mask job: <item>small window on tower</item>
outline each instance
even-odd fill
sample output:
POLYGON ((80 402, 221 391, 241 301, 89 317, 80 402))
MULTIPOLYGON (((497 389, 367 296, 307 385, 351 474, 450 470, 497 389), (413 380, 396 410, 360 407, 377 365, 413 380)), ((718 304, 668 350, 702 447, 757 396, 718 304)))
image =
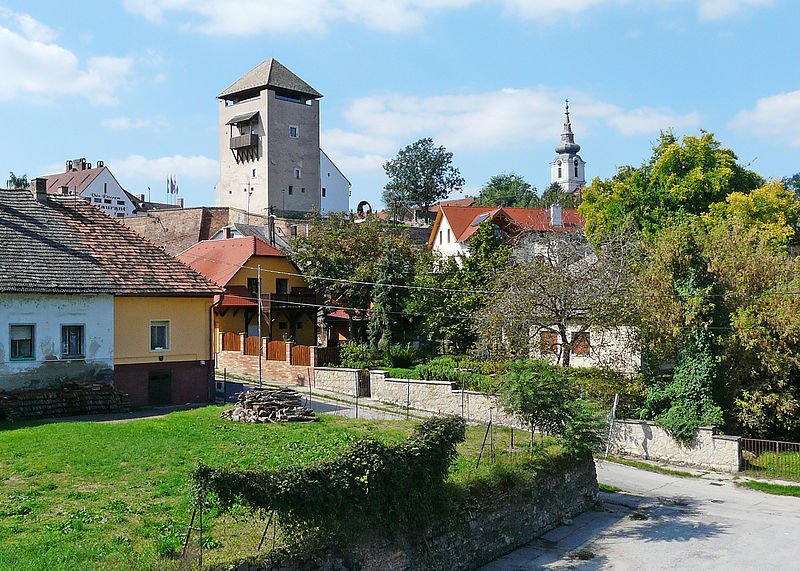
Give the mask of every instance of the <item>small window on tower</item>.
POLYGON ((301 169, 299 168, 295 168, 294 171, 294 178, 297 179, 301 179, 301 169))
POLYGON ((324 186, 321 191, 321 195, 324 199, 326 196, 326 189, 324 186))
POLYGON ((293 187, 294 186, 290 185, 288 187, 288 194, 291 195, 293 194, 293 187))
POLYGON ((290 126, 289 129, 289 134, 290 138, 297 138, 298 136, 298 127, 296 126, 290 126))

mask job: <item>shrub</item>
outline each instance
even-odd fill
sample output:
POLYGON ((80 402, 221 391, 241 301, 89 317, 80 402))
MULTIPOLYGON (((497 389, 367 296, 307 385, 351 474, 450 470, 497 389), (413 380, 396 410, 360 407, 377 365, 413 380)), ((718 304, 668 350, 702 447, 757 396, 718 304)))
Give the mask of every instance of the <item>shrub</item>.
POLYGON ((260 471, 240 471, 201 465, 190 475, 200 501, 211 500, 224 510, 242 504, 254 511, 268 512, 275 511, 290 543, 296 544, 308 540, 316 541, 353 539, 378 527, 389 531, 403 529, 423 529, 423 524, 445 499, 444 487, 449 468, 456 455, 456 445, 465 439, 465 423, 460 417, 431 418, 419 425, 411 437, 396 445, 385 444, 372 438, 362 439, 352 444, 332 461, 308 467, 290 467, 282 470, 260 471))
POLYGON ((394 368, 408 368, 417 363, 421 356, 420 352, 411 345, 393 345, 388 350, 384 357, 385 365, 394 368))
POLYGON ((349 342, 341 346, 340 351, 340 362, 342 367, 349 368, 355 368, 359 369, 371 367, 376 359, 376 355, 370 345, 366 343, 349 342))

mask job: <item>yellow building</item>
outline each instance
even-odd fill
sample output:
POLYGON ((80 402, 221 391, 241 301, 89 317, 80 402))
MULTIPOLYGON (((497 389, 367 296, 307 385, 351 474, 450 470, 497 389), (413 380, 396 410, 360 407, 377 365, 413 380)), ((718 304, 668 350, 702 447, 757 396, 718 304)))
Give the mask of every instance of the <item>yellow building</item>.
MULTIPOLYGON (((249 237, 203 241, 181 253, 178 258, 192 268, 225 288, 225 292, 216 298, 214 306, 214 339, 218 339, 218 333, 244 333, 249 337, 261 336, 276 340, 290 340, 303 345, 315 345, 317 341, 316 315, 318 307, 315 295, 286 254, 254 236, 249 237), (259 276, 262 304, 261 319, 258 310, 259 276)), ((215 347, 215 351, 221 351, 222 347, 215 347)))

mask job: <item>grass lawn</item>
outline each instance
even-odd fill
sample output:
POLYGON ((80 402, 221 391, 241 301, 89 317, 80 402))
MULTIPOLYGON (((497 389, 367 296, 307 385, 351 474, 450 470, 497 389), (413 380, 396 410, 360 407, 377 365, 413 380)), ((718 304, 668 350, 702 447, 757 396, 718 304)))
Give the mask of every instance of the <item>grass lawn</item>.
POLYGON ((779 455, 772 451, 764 451, 758 457, 752 458, 746 461, 745 472, 753 475, 757 477, 771 477, 790 480, 800 480, 800 452, 792 451, 781 451, 779 455))
POLYGON ((775 495, 779 495, 800 497, 800 486, 796 485, 784 485, 758 481, 744 481, 742 482, 736 482, 737 486, 756 490, 775 495))
MULTIPOLYGON (((209 465, 248 468, 276 468, 329 460, 343 447, 367 433, 387 442, 405 439, 416 423, 401 421, 369 421, 322 415, 318 424, 240 425, 219 418, 221 407, 211 406, 155 418, 113 423, 85 422, 38 422, 0 423, 0 569, 88 569, 171 568, 179 566, 174 556, 179 553, 191 513, 187 476, 200 460, 209 465)), ((491 487, 523 473, 531 474, 527 451, 508 455, 510 431, 494 429, 494 463, 487 449, 478 470, 475 465, 486 428, 471 427, 450 478, 455 488, 491 487)), ((264 525, 250 516, 220 515, 210 509, 203 520, 207 563, 226 562, 254 552, 264 525)), ((522 443, 523 433, 515 433, 522 443)))

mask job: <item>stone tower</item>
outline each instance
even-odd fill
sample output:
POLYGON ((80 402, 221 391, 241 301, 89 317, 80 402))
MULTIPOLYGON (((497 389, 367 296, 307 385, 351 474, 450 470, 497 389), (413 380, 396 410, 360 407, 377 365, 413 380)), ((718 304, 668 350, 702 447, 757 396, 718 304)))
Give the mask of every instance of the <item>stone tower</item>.
POLYGON ((551 183, 558 183, 564 191, 580 195, 580 190, 585 184, 585 162, 578 154, 581 148, 574 140, 570 119, 569 105, 567 100, 565 106, 565 120, 560 143, 555 149, 557 157, 551 164, 551 183))
POLYGON ((302 213, 320 209, 321 193, 320 184, 319 99, 323 96, 275 59, 268 59, 247 73, 218 95, 219 111, 220 176, 216 189, 216 205, 238 208, 256 214, 267 214, 271 208, 284 213, 302 213))

